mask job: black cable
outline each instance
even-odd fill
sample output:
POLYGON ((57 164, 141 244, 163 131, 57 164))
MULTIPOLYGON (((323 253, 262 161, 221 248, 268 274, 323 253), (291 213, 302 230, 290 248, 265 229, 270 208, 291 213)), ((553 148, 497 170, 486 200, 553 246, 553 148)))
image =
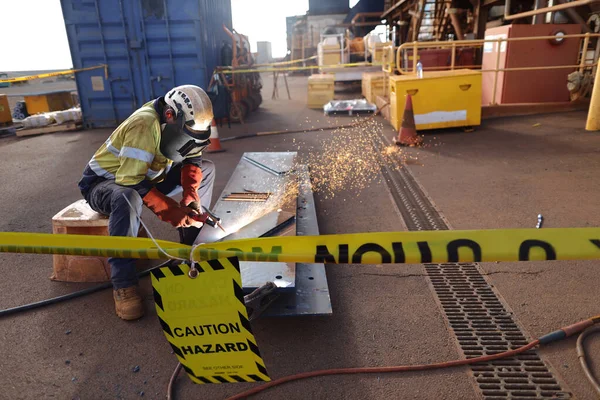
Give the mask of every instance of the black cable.
MULTIPOLYGON (((112 287, 112 282, 108 282, 93 287, 84 289, 79 291, 44 300, 24 305, 2 310, 0 310, 0 318, 21 312, 39 308, 49 305, 80 297, 97 292, 98 291, 112 287)), ((138 277, 143 277, 148 275, 153 270, 164 266, 172 260, 169 260, 156 266, 138 273, 138 277)))

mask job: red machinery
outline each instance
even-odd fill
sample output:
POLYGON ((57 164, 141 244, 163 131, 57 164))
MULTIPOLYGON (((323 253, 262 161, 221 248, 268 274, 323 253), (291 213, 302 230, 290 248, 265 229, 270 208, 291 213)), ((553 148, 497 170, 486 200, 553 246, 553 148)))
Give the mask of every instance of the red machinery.
MULTIPOLYGON (((418 49, 418 57, 425 71, 432 70, 436 71, 443 70, 451 70, 451 54, 452 50, 448 48, 443 48, 439 49, 418 49)), ((461 46, 456 48, 455 53, 455 67, 474 68, 479 66, 475 66, 475 48, 471 47, 465 47, 461 46)), ((408 49, 404 54, 401 63, 401 68, 404 70, 412 71, 413 67, 413 53, 412 49, 408 49)))
MULTIPOLYGON (((482 67, 485 71, 499 68, 544 67, 577 64, 581 44, 579 38, 560 39, 560 35, 571 35, 581 33, 581 26, 577 24, 540 24, 536 25, 514 24, 488 29, 485 33, 485 39, 512 38, 522 38, 540 36, 556 36, 556 39, 512 41, 503 42, 499 45, 489 41, 484 47, 482 67)), ((557 68, 549 69, 499 72, 496 81, 493 72, 484 73, 482 77, 482 84, 483 104, 508 104, 523 103, 568 102, 570 98, 567 86, 568 76, 574 69, 557 68), (494 84, 497 85, 494 100, 494 84)))

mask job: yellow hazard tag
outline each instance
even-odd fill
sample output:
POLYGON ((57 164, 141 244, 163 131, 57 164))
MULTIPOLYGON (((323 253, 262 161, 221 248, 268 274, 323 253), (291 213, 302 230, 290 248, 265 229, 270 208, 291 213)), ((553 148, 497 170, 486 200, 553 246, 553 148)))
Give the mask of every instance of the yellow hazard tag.
POLYGON ((192 381, 199 384, 210 383, 228 383, 266 381, 270 380, 249 323, 245 305, 238 259, 234 257, 198 263, 198 276, 192 279, 188 275, 190 268, 187 264, 160 268, 152 271, 152 281, 158 318, 168 341, 192 381))

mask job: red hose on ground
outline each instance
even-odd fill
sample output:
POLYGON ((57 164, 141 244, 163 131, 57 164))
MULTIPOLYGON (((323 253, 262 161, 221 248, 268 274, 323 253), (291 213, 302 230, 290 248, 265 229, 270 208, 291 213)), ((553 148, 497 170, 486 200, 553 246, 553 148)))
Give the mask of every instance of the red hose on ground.
POLYGON ((448 368, 473 364, 478 363, 491 361, 520 354, 537 346, 541 341, 535 340, 528 344, 517 349, 496 354, 467 359, 456 360, 431 364, 411 365, 383 367, 366 367, 346 368, 330 369, 301 373, 274 380, 265 384, 248 390, 228 398, 227 400, 239 400, 259 393, 272 387, 293 381, 320 376, 348 374, 371 373, 379 373, 402 372, 417 371, 448 368))

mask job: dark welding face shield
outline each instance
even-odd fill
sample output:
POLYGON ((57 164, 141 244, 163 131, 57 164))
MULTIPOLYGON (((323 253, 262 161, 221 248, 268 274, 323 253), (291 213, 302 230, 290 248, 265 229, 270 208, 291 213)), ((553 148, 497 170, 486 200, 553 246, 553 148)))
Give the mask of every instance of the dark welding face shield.
POLYGON ((194 121, 192 120, 187 123, 184 120, 184 114, 180 108, 177 112, 176 120, 172 123, 165 124, 162 130, 160 146, 160 150, 163 155, 176 163, 181 162, 186 158, 190 156, 198 155, 209 145, 210 141, 211 128, 209 124, 206 130, 201 130, 193 129, 194 121))

